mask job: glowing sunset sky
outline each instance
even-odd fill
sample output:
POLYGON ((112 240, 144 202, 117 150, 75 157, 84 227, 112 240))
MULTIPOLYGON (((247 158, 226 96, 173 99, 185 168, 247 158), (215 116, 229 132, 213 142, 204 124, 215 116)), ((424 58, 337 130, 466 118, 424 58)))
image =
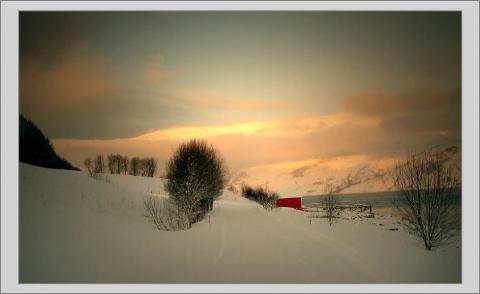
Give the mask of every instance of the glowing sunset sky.
POLYGON ((164 164, 180 142, 192 138, 205 138, 216 146, 225 159, 235 183, 267 184, 282 194, 320 194, 327 182, 345 187, 344 192, 385 190, 389 188, 383 176, 394 160, 412 148, 420 149, 435 145, 460 146, 461 130, 461 16, 459 12, 22 12, 20 16, 20 110, 50 137, 58 153, 80 168, 84 158, 97 154, 120 153, 128 155, 153 156, 159 161, 160 175, 164 172, 164 164))

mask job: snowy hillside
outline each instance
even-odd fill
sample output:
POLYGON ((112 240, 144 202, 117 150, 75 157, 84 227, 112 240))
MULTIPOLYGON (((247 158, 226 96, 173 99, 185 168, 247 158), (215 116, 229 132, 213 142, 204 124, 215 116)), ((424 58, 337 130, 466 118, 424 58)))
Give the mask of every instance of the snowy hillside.
POLYGON ((143 199, 149 195, 165 196, 162 179, 115 175, 108 175, 108 181, 94 179, 82 172, 46 169, 20 163, 20 283, 60 282, 65 283, 78 282, 127 283, 131 282, 176 283, 408 283, 423 282, 457 283, 461 281, 459 244, 452 244, 432 252, 425 251, 420 243, 403 231, 381 230, 377 227, 357 222, 342 221, 330 227, 325 219, 313 219, 311 225, 305 213, 288 209, 265 210, 256 204, 229 192, 216 201, 210 217, 196 224, 190 230, 175 232, 157 231, 144 216, 143 199))

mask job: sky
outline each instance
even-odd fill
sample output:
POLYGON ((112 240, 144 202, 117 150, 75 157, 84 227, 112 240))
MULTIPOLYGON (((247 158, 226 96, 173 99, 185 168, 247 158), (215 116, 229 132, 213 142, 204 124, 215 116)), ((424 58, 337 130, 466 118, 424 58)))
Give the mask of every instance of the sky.
POLYGON ((321 195, 328 183, 334 185, 339 192, 365 192, 389 190, 388 171, 407 152, 437 146, 461 146, 461 14, 457 12, 213 12, 20 12, 20 112, 33 121, 51 140, 58 153, 80 168, 85 157, 97 154, 121 153, 130 156, 154 156, 159 162, 159 177, 165 173, 165 163, 181 142, 201 137, 214 145, 225 160, 232 184, 266 185, 283 195, 321 195))

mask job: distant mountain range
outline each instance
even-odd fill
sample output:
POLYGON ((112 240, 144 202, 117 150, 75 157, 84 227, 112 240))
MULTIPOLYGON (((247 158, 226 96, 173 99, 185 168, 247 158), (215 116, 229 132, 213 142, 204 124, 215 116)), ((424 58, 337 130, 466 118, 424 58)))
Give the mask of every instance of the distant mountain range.
POLYGON ((19 135, 20 158, 20 162, 22 162, 42 167, 58 169, 73 170, 79 170, 78 168, 72 165, 66 160, 57 155, 50 141, 34 123, 20 114, 19 135))

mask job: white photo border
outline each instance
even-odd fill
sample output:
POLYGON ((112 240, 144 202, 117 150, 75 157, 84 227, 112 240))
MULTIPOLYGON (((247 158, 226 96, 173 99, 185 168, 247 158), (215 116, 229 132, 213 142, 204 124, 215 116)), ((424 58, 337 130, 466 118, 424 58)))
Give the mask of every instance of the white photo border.
POLYGON ((479 286, 479 85, 479 3, 475 1, 327 1, 323 2, 311 1, 191 1, 86 1, 82 2, 70 1, 14 1, 1 3, 1 251, 1 292, 116 292, 120 293, 129 292, 200 292, 204 293, 261 292, 277 293, 282 292, 296 293, 301 292, 327 292, 331 293, 346 292, 372 293, 385 292, 479 292, 479 286), (217 10, 259 10, 272 11, 277 10, 380 11, 462 11, 462 220, 462 284, 456 284, 18 284, 18 124, 19 104, 18 89, 18 19, 19 11, 36 11, 77 10, 84 11, 107 10, 115 11, 166 10, 212 11, 217 10))

